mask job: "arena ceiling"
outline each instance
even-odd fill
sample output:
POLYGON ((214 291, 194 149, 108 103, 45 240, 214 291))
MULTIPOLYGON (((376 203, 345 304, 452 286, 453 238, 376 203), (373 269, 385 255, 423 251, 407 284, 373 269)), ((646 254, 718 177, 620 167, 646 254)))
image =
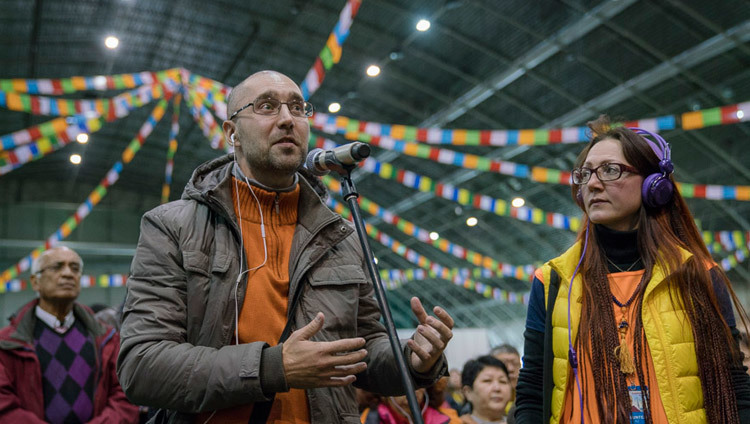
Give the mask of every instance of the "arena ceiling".
MULTIPOLYGON (((685 130, 679 125, 682 114, 750 101, 750 2, 739 0, 709 2, 702 0, 539 0, 364 0, 353 22, 340 59, 310 99, 320 113, 332 102, 341 103, 340 115, 361 121, 432 128, 485 130, 546 129, 580 126, 604 112, 625 121, 676 115, 677 127, 661 133, 672 144, 677 180, 684 183, 735 186, 750 186, 750 126, 745 122, 685 130), (428 19, 432 26, 424 33, 414 29, 418 19, 428 19), (364 70, 373 63, 382 69, 376 78, 367 77, 364 70)), ((215 1, 117 0, 0 0, 0 79, 109 75, 180 68, 231 86, 257 70, 275 69, 301 82, 325 44, 346 2, 342 0, 215 1), (112 33, 121 40, 117 50, 106 50, 102 39, 112 33)), ((0 265, 5 269, 39 245, 68 215, 56 212, 58 223, 35 226, 24 218, 67 207, 71 214, 108 172, 146 119, 153 105, 149 105, 105 126, 84 145, 75 143, 0 176, 0 265), (71 165, 68 159, 73 152, 83 155, 81 166, 71 165)), ((572 242, 575 232, 518 218, 526 209, 500 216, 481 207, 464 204, 358 169, 354 177, 361 195, 399 217, 454 244, 505 264, 534 265, 556 256, 572 242), (479 225, 467 227, 466 218, 476 217, 479 225)), ((110 211, 106 217, 79 228, 68 238, 101 273, 127 273, 138 232, 137 216, 160 203, 168 143, 171 109, 98 207, 110 211)), ((476 169, 441 163, 373 145, 373 160, 496 200, 524 197, 526 206, 573 217, 580 216, 567 185, 476 169)), ((437 278, 409 281, 388 294, 399 326, 409 326, 408 299, 412 294, 450 309, 461 327, 490 327, 496 338, 520 344, 518 327, 525 317, 525 305, 483 296, 475 289, 437 278)), ((538 145, 476 146, 443 144, 432 147, 523 165, 569 171, 582 143, 538 145)), ((176 199, 195 166, 222 153, 211 146, 183 103, 170 197, 176 199)), ((697 196, 687 200, 704 231, 750 231, 750 203, 746 200, 710 200, 697 196)), ((477 268, 474 264, 418 240, 409 226, 396 226, 365 213, 368 222, 412 252, 449 269, 477 268)), ((0 109, 0 134, 7 134, 47 121, 53 117, 0 109)), ((418 268, 403 253, 371 240, 380 268, 403 270, 418 268)), ((520 295, 529 290, 529 280, 510 277, 472 278, 475 282, 520 295)), ((749 260, 732 267, 729 276, 742 291, 750 285, 749 260)), ((74 93, 67 98, 95 99, 119 94, 92 90, 74 93)), ((345 137, 316 130, 312 133, 339 143, 349 142, 345 137)), ((717 250, 717 260, 741 253, 717 250)))

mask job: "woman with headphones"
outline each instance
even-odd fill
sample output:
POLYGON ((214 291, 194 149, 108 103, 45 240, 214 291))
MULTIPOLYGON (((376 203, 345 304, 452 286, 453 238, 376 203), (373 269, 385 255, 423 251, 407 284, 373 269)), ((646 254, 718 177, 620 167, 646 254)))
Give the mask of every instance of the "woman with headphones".
POLYGON ((606 115, 589 124, 594 136, 578 157, 572 176, 572 194, 583 211, 584 225, 572 247, 537 270, 532 285, 526 325, 524 359, 517 389, 516 423, 528 423, 698 423, 729 424, 750 423, 750 378, 745 372, 738 346, 737 322, 732 309, 733 302, 745 326, 746 317, 723 271, 713 262, 685 202, 674 185, 669 145, 659 136, 638 128, 612 127, 606 115))

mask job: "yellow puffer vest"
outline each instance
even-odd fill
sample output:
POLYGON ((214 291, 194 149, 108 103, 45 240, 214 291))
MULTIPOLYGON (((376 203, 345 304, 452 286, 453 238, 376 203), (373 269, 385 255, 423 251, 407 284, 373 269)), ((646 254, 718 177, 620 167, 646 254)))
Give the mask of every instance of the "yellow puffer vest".
MULTIPOLYGON (((680 302, 676 302, 679 309, 673 307, 668 286, 662 283, 665 277, 663 268, 656 266, 645 290, 642 311, 643 326, 655 371, 662 403, 670 424, 695 424, 708 422, 705 413, 692 330, 688 318, 680 302)), ((549 293, 550 272, 553 268, 560 277, 560 285, 552 315, 553 379, 554 385, 551 398, 551 424, 559 423, 565 401, 564 397, 569 372, 568 353, 568 290, 571 278, 580 257, 581 244, 577 243, 562 255, 548 262, 541 268, 545 293, 545 306, 549 293)), ((582 282, 581 274, 576 274, 571 293, 571 336, 575 346, 581 314, 582 282)), ((683 250, 683 261, 691 257, 691 253, 683 250)))

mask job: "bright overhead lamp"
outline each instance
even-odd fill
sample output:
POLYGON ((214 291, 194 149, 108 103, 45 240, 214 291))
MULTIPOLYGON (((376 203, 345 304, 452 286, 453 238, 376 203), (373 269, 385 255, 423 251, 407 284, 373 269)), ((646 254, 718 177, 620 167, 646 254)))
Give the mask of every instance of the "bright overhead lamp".
POLYGON ((89 141, 89 137, 87 133, 79 133, 76 137, 76 141, 81 144, 85 144, 89 141))
POLYGON ((81 156, 78 154, 71 154, 69 158, 70 162, 76 165, 80 164, 82 160, 81 156))
POLYGON ((741 110, 740 110, 736 112, 736 115, 738 119, 743 119, 744 117, 744 112, 741 110))
POLYGON ((516 197, 512 199, 511 204, 513 207, 518 208, 524 206, 525 202, 526 201, 522 198, 520 197, 516 197))
POLYGON ((111 35, 106 37, 104 43, 107 48, 112 49, 116 49, 119 45, 120 40, 116 37, 111 35))
POLYGON ((476 226, 478 223, 478 219, 475 217, 468 217, 466 221, 466 225, 470 227, 476 226))
POLYGON ((429 233, 429 238, 434 241, 438 240, 439 239, 439 235, 438 233, 434 231, 429 233))
POLYGON ((371 65, 366 69, 366 74, 371 77, 375 77, 379 75, 381 71, 380 67, 376 65, 371 65))
POLYGON ((331 113, 336 113, 340 111, 341 109, 341 105, 337 102, 332 102, 334 103, 330 103, 328 107, 328 111, 331 113))
POLYGON ((426 32, 424 31, 430 30, 429 29, 431 25, 430 21, 426 19, 421 19, 417 22, 416 27, 416 29, 421 32, 426 32))

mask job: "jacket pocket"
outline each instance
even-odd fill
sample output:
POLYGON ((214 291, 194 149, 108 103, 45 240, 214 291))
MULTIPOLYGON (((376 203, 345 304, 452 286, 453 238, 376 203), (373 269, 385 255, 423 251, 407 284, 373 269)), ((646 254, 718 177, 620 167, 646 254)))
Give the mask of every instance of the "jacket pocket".
POLYGON ((365 275, 360 265, 342 263, 337 265, 319 266, 310 271, 307 279, 308 283, 300 301, 307 323, 314 317, 317 312, 323 312, 325 316, 324 330, 319 335, 319 339, 334 340, 342 338, 354 337, 356 333, 360 291, 361 285, 366 283, 365 275))
POLYGON ((213 333, 202 329, 213 326, 218 318, 222 316, 226 302, 208 302, 210 298, 226 298, 221 293, 229 289, 218 283, 227 279, 226 275, 231 263, 230 256, 223 252, 218 250, 210 256, 199 250, 187 250, 182 252, 183 260, 183 265, 186 272, 186 309, 188 341, 194 344, 207 344, 206 335, 213 333), (205 336, 201 340, 200 335, 205 336))

